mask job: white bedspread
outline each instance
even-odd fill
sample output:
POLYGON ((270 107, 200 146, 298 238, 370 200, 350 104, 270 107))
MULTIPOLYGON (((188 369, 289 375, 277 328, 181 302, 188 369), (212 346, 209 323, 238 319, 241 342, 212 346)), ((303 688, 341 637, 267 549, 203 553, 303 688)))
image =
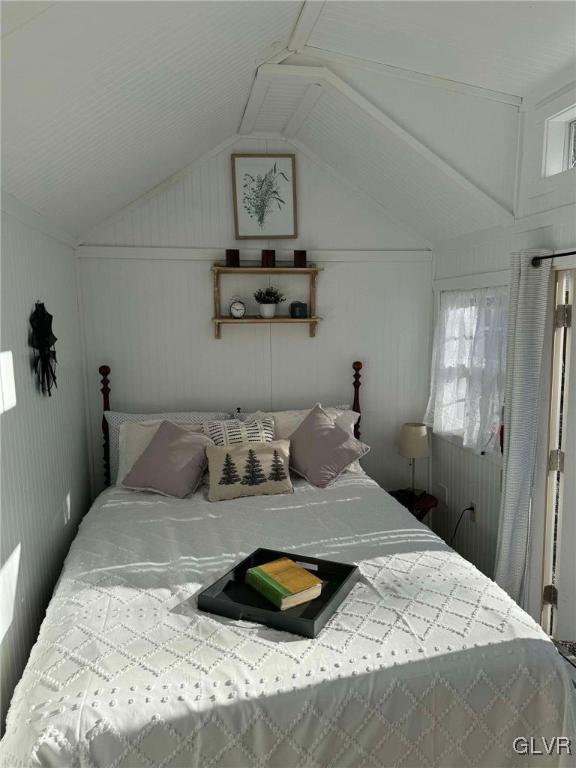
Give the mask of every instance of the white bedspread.
POLYGON ((1 751, 3 766, 162 766, 166 768, 219 768, 223 766, 414 766, 452 766, 573 765, 574 756, 528 757, 513 753, 514 736, 574 736, 574 692, 556 650, 537 625, 494 584, 444 544, 366 476, 348 475, 323 492, 297 480, 295 494, 209 504, 201 491, 191 500, 180 501, 114 489, 102 493, 81 525, 27 667, 13 698, 1 751), (194 594, 259 545, 360 563, 363 578, 316 640, 312 640, 197 612, 194 594))

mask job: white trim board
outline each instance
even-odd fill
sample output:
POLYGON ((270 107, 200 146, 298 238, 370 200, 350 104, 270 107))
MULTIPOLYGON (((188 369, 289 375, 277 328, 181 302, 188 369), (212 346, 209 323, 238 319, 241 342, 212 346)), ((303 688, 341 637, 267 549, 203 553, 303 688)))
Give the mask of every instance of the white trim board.
MULTIPOLYGON (((224 249, 208 248, 165 247, 143 246, 110 246, 84 245, 76 248, 76 256, 80 259, 145 260, 202 261, 211 263, 224 260, 224 249)), ((395 263, 427 263, 432 261, 432 252, 428 250, 388 250, 316 249, 307 251, 310 263, 329 262, 341 262, 364 263, 378 262, 395 263)), ((290 263, 293 253, 293 249, 277 249, 278 263, 290 263)), ((242 251, 245 260, 259 261, 261 249, 247 249, 242 251)))
POLYGON ((477 98, 481 98, 511 105, 519 108, 524 100, 520 96, 469 84, 464 82, 427 74, 374 61, 311 46, 306 45, 301 53, 306 56, 328 64, 332 63, 337 65, 355 67, 397 78, 419 83, 433 87, 439 87, 449 91, 459 93, 477 98))
POLYGON ((510 270, 506 269, 500 271, 488 272, 448 278, 441 278, 433 281, 433 291, 439 293, 452 290, 462 290, 484 288, 510 285, 510 270))
MULTIPOLYGON (((560 259, 552 258, 552 269, 556 271, 560 271, 574 269, 576 268, 576 254, 572 254, 574 255, 564 257, 560 259)), ((559 253, 558 256, 562 256, 559 253)))
POLYGON ((65 245, 72 247, 76 246, 79 241, 67 232, 56 227, 47 221, 45 217, 25 204, 9 193, 2 191, 1 196, 1 207, 3 212, 14 217, 23 223, 65 245))

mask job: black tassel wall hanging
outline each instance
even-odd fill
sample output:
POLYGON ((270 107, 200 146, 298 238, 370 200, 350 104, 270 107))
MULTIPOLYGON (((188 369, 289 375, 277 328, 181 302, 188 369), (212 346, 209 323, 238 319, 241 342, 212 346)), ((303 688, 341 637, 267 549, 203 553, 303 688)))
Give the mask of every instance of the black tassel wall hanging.
POLYGON ((34 310, 30 317, 30 324, 32 329, 30 343, 34 351, 34 368, 42 394, 51 396, 52 387, 57 386, 55 369, 57 363, 55 347, 56 338, 52 331, 52 323, 53 317, 46 309, 44 303, 36 302, 34 310))

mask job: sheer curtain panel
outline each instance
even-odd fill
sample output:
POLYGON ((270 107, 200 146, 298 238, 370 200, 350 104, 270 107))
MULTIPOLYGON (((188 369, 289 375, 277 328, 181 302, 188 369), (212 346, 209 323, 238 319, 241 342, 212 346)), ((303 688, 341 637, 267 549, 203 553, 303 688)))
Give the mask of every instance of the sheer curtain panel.
POLYGON ((461 436, 464 446, 479 452, 499 450, 499 432, 503 404, 506 361, 506 334, 508 307, 508 287, 502 286, 470 290, 441 292, 435 332, 431 377, 431 392, 424 420, 437 434, 447 434, 461 436))

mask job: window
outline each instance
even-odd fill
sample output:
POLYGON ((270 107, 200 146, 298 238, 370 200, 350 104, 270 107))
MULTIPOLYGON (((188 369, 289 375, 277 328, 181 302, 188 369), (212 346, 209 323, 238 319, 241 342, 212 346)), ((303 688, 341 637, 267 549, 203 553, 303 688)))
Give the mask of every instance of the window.
POLYGON ((576 104, 546 120, 543 171, 543 176, 548 177, 576 167, 576 104))
POLYGON ((464 445, 479 452, 499 450, 499 432, 503 407, 508 303, 508 288, 501 286, 463 291, 444 291, 440 295, 434 342, 431 379, 431 390, 425 420, 435 433, 461 436, 464 445))
POLYGON ((568 137, 567 158, 567 168, 570 169, 576 167, 576 120, 572 120, 569 125, 568 137))

